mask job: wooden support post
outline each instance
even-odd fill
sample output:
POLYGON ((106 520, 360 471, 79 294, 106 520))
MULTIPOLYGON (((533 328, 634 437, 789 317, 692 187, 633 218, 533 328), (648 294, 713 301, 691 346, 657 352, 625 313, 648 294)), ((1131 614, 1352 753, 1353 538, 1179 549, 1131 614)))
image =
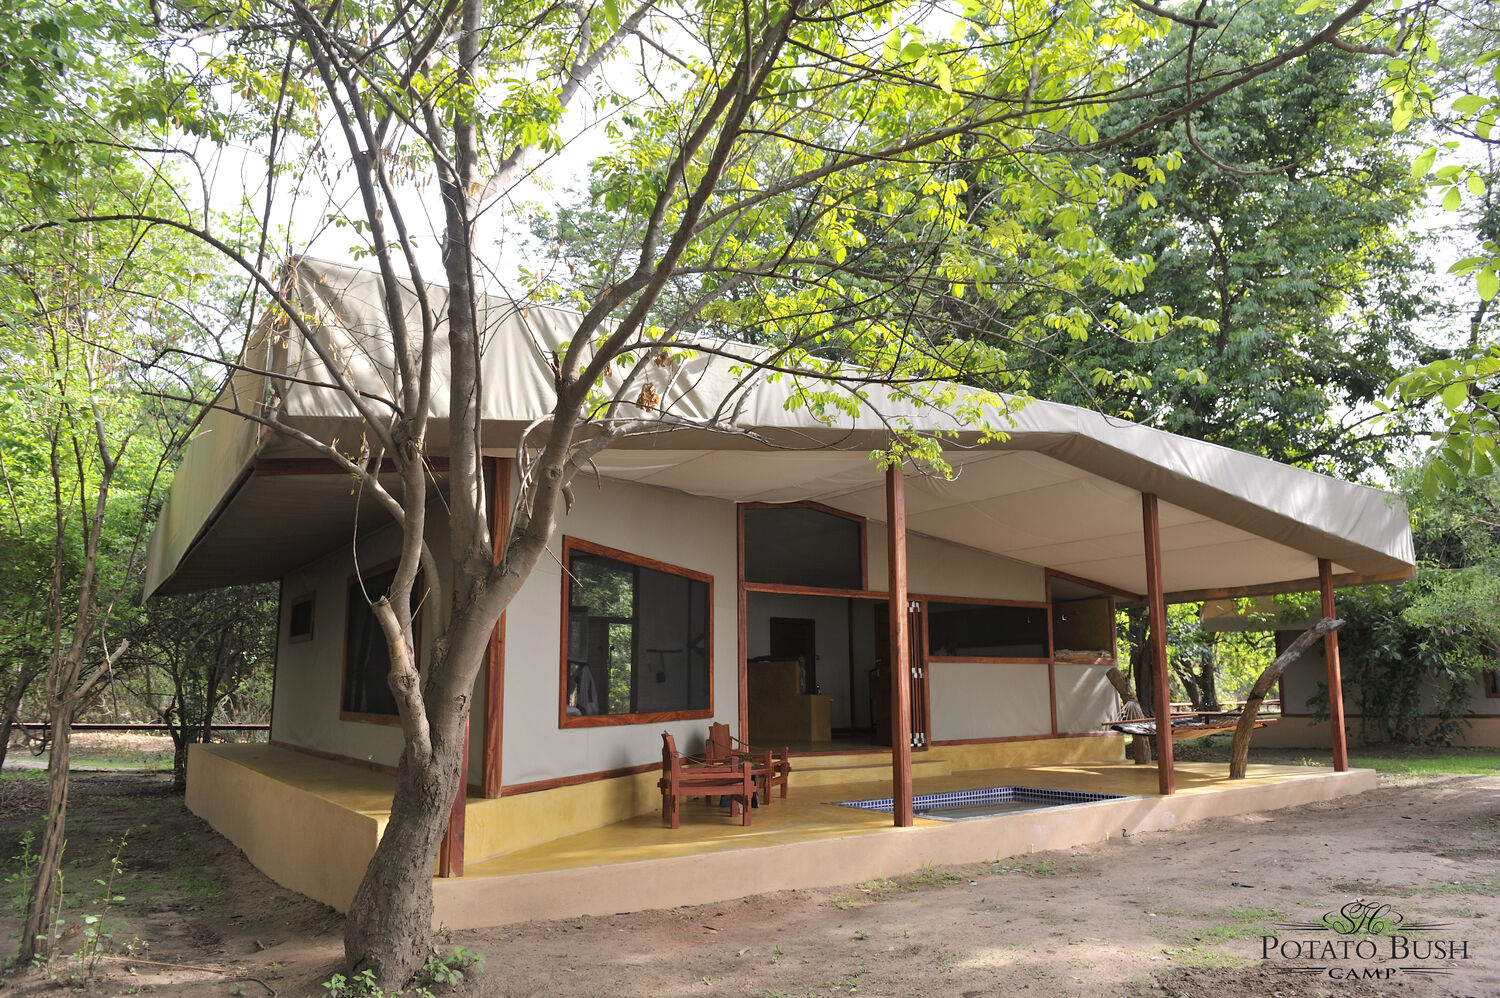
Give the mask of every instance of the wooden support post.
POLYGON ((888 592, 890 637, 891 719, 894 824, 899 827, 913 826, 911 758, 911 670, 908 603, 904 480, 900 465, 888 469, 886 477, 889 586, 888 592))
MULTIPOLYGON (((491 799, 500 797, 502 790, 502 751, 505 659, 504 655, 505 617, 503 611, 491 635, 488 651, 484 705, 481 796, 491 799)), ((490 467, 492 557, 494 564, 499 564, 505 550, 509 527, 511 459, 494 459, 490 467)))
POLYGON ((465 821, 469 767, 469 727, 466 721, 457 788, 449 819, 447 830, 440 848, 438 876, 445 878, 462 878, 464 869, 465 821))
MULTIPOLYGON (((1324 634, 1324 645, 1330 717, 1330 730, 1334 770, 1338 772, 1348 771, 1348 759, 1338 636, 1336 630, 1324 634)), ((1324 558, 1319 558, 1319 575, 1322 617, 1335 618, 1335 608, 1331 560, 1324 558)))
POLYGON ((1156 495, 1143 493, 1143 518, 1148 589, 1149 643, 1153 668, 1157 743, 1159 793, 1170 796, 1176 790, 1171 729, 1170 688, 1166 648, 1166 609, 1161 571, 1160 531, 1158 502, 1156 495))

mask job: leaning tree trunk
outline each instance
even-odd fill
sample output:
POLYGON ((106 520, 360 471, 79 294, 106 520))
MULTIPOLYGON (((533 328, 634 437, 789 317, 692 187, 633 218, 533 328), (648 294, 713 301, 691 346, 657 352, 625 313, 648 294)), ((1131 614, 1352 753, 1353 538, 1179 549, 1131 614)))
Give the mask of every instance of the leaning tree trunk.
POLYGON ((1344 621, 1324 617, 1302 634, 1265 669, 1252 688, 1247 698, 1233 737, 1230 764, 1230 779, 1243 779, 1246 774, 1251 735, 1261 705, 1270 690, 1290 663, 1298 658, 1317 640, 1339 628, 1344 621))
POLYGON ((17 964, 29 965, 36 957, 49 955, 54 941, 55 921, 53 917, 59 873, 66 839, 66 822, 69 787, 68 771, 70 762, 71 721, 75 703, 64 699, 49 716, 51 735, 48 775, 49 798, 44 829, 38 852, 38 862, 35 885, 29 897, 24 928, 18 951, 17 964))

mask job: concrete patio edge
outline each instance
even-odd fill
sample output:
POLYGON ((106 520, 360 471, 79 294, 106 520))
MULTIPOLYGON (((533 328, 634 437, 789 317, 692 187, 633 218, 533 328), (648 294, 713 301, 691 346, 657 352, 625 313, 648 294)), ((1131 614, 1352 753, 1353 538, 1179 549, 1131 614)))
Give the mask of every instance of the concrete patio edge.
POLYGON ((532 920, 608 914, 728 900, 771 891, 835 886, 917 871, 921 866, 972 863, 1098 842, 1122 835, 1168 829, 1186 822, 1294 807, 1374 789, 1378 781, 1374 770, 1313 774, 1272 784, 1222 787, 1211 793, 1140 797, 964 821, 737 850, 513 875, 435 881, 434 927, 452 929, 479 928, 532 920))

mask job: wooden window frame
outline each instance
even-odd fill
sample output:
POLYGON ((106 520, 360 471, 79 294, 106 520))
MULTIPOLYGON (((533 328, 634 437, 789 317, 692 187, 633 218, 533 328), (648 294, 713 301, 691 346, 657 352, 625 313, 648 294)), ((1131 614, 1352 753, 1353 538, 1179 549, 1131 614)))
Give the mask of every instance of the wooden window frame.
POLYGON ((1500 667, 1482 670, 1482 679, 1485 696, 1492 699, 1500 699, 1500 667))
POLYGON ((1011 600, 975 597, 919 595, 913 594, 910 599, 922 602, 924 626, 923 645, 926 661, 932 663, 1019 664, 1051 665, 1051 604, 1046 601, 1011 600), (940 656, 931 654, 929 640, 926 633, 930 612, 930 605, 934 603, 962 604, 1040 609, 1045 613, 1048 632, 1046 643, 1047 655, 1042 657, 996 656, 940 656))
MULTIPOLYGON (((298 597, 287 604, 287 644, 293 644, 304 643, 312 641, 316 632, 316 590, 298 597), (292 622, 296 608, 304 603, 308 604, 308 628, 305 634, 295 634, 292 630, 292 622)), ((346 626, 346 641, 347 639, 347 624, 346 626)))
POLYGON ((782 503, 755 501, 737 503, 737 541, 739 560, 739 582, 747 592, 840 596, 870 596, 869 581, 868 518, 812 500, 802 500, 782 503), (849 589, 769 583, 747 582, 744 577, 745 525, 745 512, 749 510, 807 508, 855 522, 859 529, 859 580, 861 589, 849 589))
POLYGON ((558 722, 561 729, 589 728, 609 726, 632 725, 710 718, 714 716, 715 685, 714 638, 714 580, 709 574, 574 537, 564 535, 562 551, 562 576, 560 613, 558 722), (571 581, 571 556, 575 552, 602 557, 703 583, 707 588, 707 633, 706 637, 708 706, 704 708, 625 714, 567 715, 569 618, 571 581))
MULTIPOLYGON (((399 727, 401 723, 399 714, 388 715, 344 710, 343 695, 346 687, 349 662, 348 631, 354 600, 351 590, 356 583, 384 573, 397 567, 400 560, 393 559, 361 572, 349 575, 345 584, 346 600, 345 625, 343 631, 343 645, 342 662, 338 695, 338 719, 341 721, 399 727)), ((421 605, 413 619, 413 637, 415 645, 415 657, 419 673, 422 666, 421 605)), ((413 593, 421 591, 422 576, 419 571, 413 587, 413 593)))

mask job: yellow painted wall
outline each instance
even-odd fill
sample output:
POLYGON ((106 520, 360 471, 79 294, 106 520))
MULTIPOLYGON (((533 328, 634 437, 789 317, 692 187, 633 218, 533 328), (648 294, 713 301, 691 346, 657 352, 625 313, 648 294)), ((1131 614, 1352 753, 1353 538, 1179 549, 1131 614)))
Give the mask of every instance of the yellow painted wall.
POLYGON ((568 835, 609 825, 659 808, 661 798, 656 784, 661 774, 654 770, 643 773, 493 800, 470 800, 466 811, 465 830, 466 861, 470 862, 526 848, 568 835))
POLYGON ((321 760, 298 758, 294 753, 264 745, 191 745, 189 752, 186 806, 244 852, 248 860, 278 883, 346 912, 379 838, 391 797, 390 778, 341 765, 325 787, 304 779, 296 785, 277 778, 329 766, 321 760), (379 818, 360 809, 379 807, 379 818))
POLYGON ((934 746, 924 755, 948 761, 954 771, 1115 762, 1124 758, 1124 737, 1116 736, 1047 738, 1008 742, 934 746))

